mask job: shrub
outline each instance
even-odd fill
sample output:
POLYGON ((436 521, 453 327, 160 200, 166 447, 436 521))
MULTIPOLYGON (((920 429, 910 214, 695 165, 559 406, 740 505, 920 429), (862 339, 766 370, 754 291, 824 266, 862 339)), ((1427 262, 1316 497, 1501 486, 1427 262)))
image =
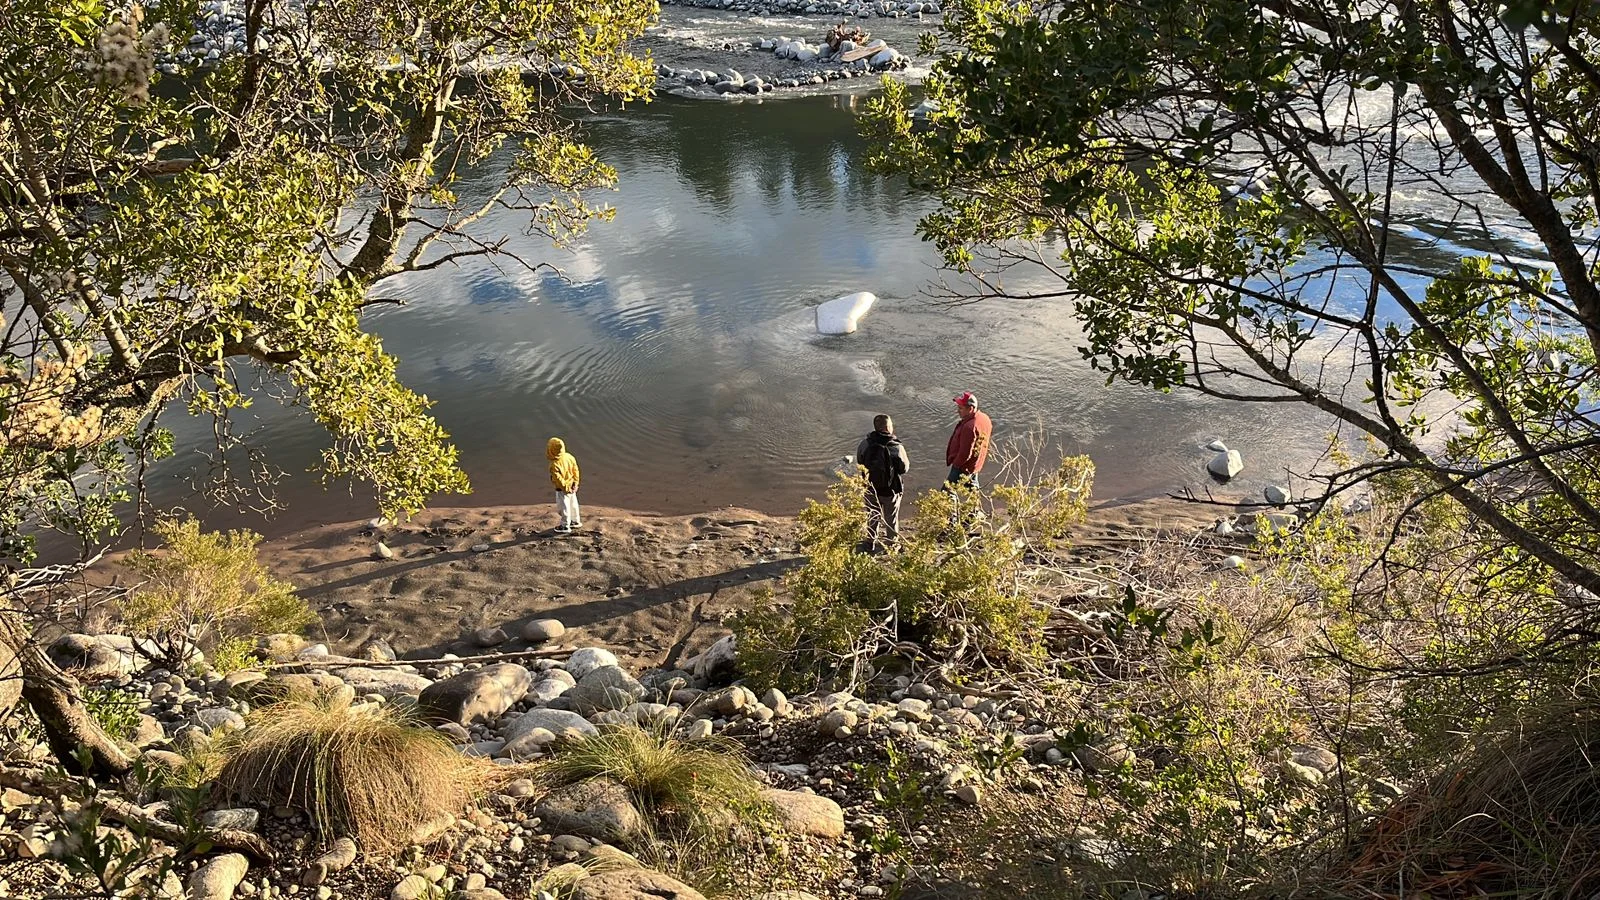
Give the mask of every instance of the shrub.
POLYGON ((248 803, 287 806, 305 811, 325 839, 344 834, 356 839, 364 849, 383 850, 403 843, 420 826, 461 811, 490 776, 484 761, 462 756, 442 734, 407 723, 387 705, 374 709, 348 707, 325 695, 311 700, 299 699, 262 707, 249 717, 248 726, 228 748, 216 782, 219 789, 248 803))
POLYGON ((82 691, 85 707, 90 715, 105 733, 114 740, 126 740, 132 737, 138 727, 140 711, 143 705, 138 698, 123 690, 112 687, 87 687, 82 691))
POLYGON ((249 638, 239 637, 225 639, 217 642, 210 653, 210 664, 217 674, 225 675, 242 670, 255 668, 264 664, 265 660, 257 651, 255 641, 249 638))
POLYGON ((1045 476, 996 486, 987 494, 934 490, 918 500, 916 520, 903 532, 901 543, 879 558, 860 551, 867 516, 861 480, 845 478, 830 488, 825 502, 813 502, 800 514, 800 543, 807 562, 784 580, 784 604, 770 592, 733 620, 742 668, 759 682, 801 692, 828 680, 849 685, 864 680, 870 659, 885 648, 908 643, 945 663, 976 661, 1001 665, 1038 658, 1047 609, 1033 599, 1044 573, 1033 563, 1058 549, 1086 512, 1094 466, 1087 457, 1071 457, 1045 476))
POLYGON ((228 647, 230 641, 261 634, 301 631, 317 618, 288 582, 273 578, 257 558, 260 536, 248 531, 202 532, 196 520, 163 520, 155 528, 167 546, 158 554, 137 550, 124 564, 147 580, 122 603, 123 622, 130 633, 156 641, 171 663, 185 659, 190 641, 208 650, 228 647))

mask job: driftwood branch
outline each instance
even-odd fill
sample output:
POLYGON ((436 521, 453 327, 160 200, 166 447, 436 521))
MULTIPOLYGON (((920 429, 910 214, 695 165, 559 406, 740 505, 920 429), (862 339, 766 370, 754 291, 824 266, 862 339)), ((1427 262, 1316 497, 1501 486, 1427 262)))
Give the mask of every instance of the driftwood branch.
POLYGON ((373 668, 431 665, 444 665, 473 662, 492 662, 526 658, 556 658, 572 654, 577 648, 556 648, 552 649, 513 651, 454 658, 412 659, 376 661, 358 660, 340 657, 312 658, 271 664, 265 668, 273 670, 287 670, 303 668, 346 668, 350 667, 373 668))
MULTIPOLYGON (((173 843, 182 844, 198 837, 217 848, 242 852, 259 862, 272 863, 278 859, 277 851, 261 836, 253 832, 234 829, 216 829, 202 828, 196 833, 161 819, 128 800, 98 789, 90 794, 89 801, 98 806, 106 817, 143 831, 150 836, 173 843)), ((83 782, 69 777, 54 776, 40 769, 13 768, 0 770, 0 785, 36 796, 57 795, 73 786, 83 787, 83 782)))

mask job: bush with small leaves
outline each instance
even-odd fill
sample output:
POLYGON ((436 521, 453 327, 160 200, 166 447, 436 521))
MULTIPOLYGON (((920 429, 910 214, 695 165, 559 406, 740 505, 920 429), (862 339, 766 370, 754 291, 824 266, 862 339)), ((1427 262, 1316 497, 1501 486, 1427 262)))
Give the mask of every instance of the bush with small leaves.
POLYGON ((831 487, 824 502, 813 502, 800 514, 800 543, 807 562, 783 581, 784 597, 768 593, 733 621, 741 666, 756 682, 803 692, 824 682, 849 685, 864 679, 870 659, 881 649, 909 642, 940 661, 953 662, 982 659, 998 665, 1038 658, 1046 611, 1032 599, 1038 576, 1029 560, 1058 549, 1085 515, 1094 469, 1088 457, 1071 457, 1043 477, 1000 484, 985 494, 968 490, 933 490, 918 501, 916 518, 898 545, 879 557, 860 550, 867 516, 862 481, 848 477, 831 487))
POLYGON ((248 531, 203 532, 195 519, 183 521, 165 520, 155 527, 167 546, 159 553, 139 551, 131 555, 124 565, 146 579, 122 604, 123 625, 131 634, 152 640, 173 665, 187 660, 190 642, 210 650, 222 647, 229 663, 238 662, 234 641, 268 633, 299 632, 317 618, 288 582, 273 578, 256 556, 260 537, 248 531))

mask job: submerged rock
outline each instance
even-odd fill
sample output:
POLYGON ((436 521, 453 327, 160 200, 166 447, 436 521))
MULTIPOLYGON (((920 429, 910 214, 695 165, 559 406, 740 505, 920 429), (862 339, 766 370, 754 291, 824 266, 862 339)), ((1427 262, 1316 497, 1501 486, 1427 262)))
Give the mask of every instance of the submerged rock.
POLYGON ((818 333, 826 335, 840 335, 856 332, 860 320, 866 315, 878 298, 870 292, 857 292, 828 301, 818 306, 815 313, 815 326, 818 333))
POLYGON ((1207 465, 1208 471, 1219 478, 1229 479, 1237 475, 1244 469, 1244 465, 1241 454, 1236 450, 1231 449, 1218 453, 1207 465))

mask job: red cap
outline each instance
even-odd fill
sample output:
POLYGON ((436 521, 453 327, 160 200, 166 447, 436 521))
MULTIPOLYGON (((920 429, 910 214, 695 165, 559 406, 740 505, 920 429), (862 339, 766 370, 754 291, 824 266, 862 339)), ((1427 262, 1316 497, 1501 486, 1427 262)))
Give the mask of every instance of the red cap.
POLYGON ((953 402, 963 406, 975 406, 977 398, 971 391, 965 391, 953 398, 953 402))

